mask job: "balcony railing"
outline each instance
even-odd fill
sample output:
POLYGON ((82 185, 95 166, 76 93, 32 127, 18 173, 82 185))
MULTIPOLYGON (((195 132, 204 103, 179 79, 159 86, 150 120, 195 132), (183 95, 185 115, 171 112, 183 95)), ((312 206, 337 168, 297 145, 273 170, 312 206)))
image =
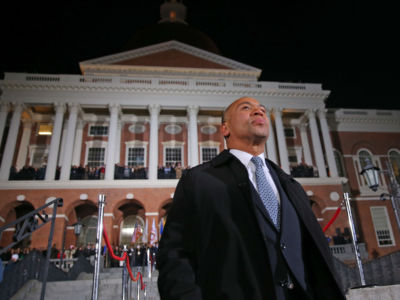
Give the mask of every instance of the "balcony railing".
MULTIPOLYGON (((355 261, 355 253, 353 245, 354 244, 347 244, 330 246, 331 253, 338 259, 342 261, 355 261)), ((359 243, 359 247, 361 258, 362 260, 367 259, 368 259, 368 253, 366 249, 365 243, 359 243)))

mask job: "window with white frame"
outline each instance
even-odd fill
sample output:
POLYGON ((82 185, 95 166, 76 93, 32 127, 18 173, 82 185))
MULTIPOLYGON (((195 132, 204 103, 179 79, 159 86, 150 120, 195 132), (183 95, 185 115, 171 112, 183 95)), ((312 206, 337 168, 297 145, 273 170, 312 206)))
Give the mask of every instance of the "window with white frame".
POLYGON ((107 136, 108 134, 108 126, 106 125, 90 125, 89 128, 89 136, 107 136))
POLYGON ((87 164, 88 166, 93 167, 98 167, 104 165, 105 157, 105 148, 99 147, 92 147, 88 149, 87 164))
POLYGON ((295 130, 293 127, 285 127, 284 130, 284 134, 286 138, 294 138, 296 137, 295 130))
POLYGON ((182 165, 183 164, 182 159, 182 147, 174 147, 168 146, 166 147, 165 148, 165 156, 164 154, 165 161, 165 165, 170 164, 175 164, 179 161, 182 165))
POLYGON ((390 150, 389 153, 389 158, 391 165, 392 170, 395 178, 400 185, 400 152, 397 150, 390 150))
POLYGON ((129 167, 138 166, 145 166, 145 147, 130 147, 129 149, 128 147, 127 164, 129 167))
POLYGON ((369 152, 365 150, 361 150, 360 152, 359 150, 358 156, 359 162, 362 170, 367 164, 366 161, 368 160, 373 163, 372 156, 369 152))
POLYGON ((338 150, 334 149, 334 155, 336 166, 337 166, 338 174, 341 177, 345 177, 346 175, 343 161, 343 157, 341 153, 338 150))
POLYGON ((206 162, 211 160, 218 155, 218 148, 216 147, 201 147, 201 156, 202 162, 206 162))
POLYGON ((48 148, 46 145, 33 145, 29 147, 30 149, 30 160, 29 165, 30 165, 35 168, 39 168, 40 167, 45 163, 47 163, 47 158, 49 149, 48 148))
POLYGON ((384 206, 373 206, 370 207, 372 219, 377 240, 379 247, 395 246, 394 238, 386 207, 384 206))

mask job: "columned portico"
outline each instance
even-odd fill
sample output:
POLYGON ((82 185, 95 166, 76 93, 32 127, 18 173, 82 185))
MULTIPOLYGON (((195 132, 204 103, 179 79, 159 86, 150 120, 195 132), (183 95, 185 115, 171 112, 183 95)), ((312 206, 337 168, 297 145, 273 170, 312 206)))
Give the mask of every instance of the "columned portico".
POLYGON ((58 166, 62 167, 61 166, 63 162, 64 153, 65 145, 67 134, 68 120, 66 120, 63 122, 62 131, 61 141, 59 154, 58 161, 58 166))
POLYGON ((190 138, 189 141, 189 153, 190 151, 189 157, 190 161, 189 162, 189 166, 193 167, 199 164, 198 138, 197 125, 197 115, 200 107, 193 105, 189 106, 188 106, 187 110, 189 117, 189 132, 188 134, 190 138))
POLYGON ((336 177, 338 176, 338 172, 337 167, 335 161, 332 144, 331 140, 328 126, 326 118, 326 110, 319 110, 318 113, 319 118, 321 127, 322 135, 324 143, 327 160, 329 168, 330 176, 331 177, 336 177))
POLYGON ((319 134, 314 110, 308 110, 307 113, 309 120, 313 147, 315 159, 319 175, 319 177, 327 177, 327 174, 324 161, 323 153, 319 136, 319 134))
POLYGON ((282 109, 280 108, 276 108, 278 109, 274 109, 275 121, 276 128, 277 134, 278 144, 280 163, 281 168, 287 173, 290 174, 289 161, 288 156, 288 152, 287 148, 286 141, 282 119, 282 109))
POLYGON ((160 105, 153 104, 148 107, 150 114, 150 136, 149 155, 149 159, 148 178, 151 180, 157 180, 158 154, 158 121, 160 110, 160 105))
POLYGON ((78 120, 77 123, 77 125, 75 137, 73 154, 72 165, 79 166, 80 164, 81 152, 82 146, 83 130, 84 124, 85 124, 83 120, 78 120))
POLYGON ((117 130, 116 137, 116 143, 115 156, 114 160, 115 164, 116 164, 120 163, 121 157, 120 159, 121 143, 121 132, 123 124, 124 123, 120 120, 118 120, 117 130))
POLYGON ((311 156, 310 146, 309 144, 307 132, 307 124, 303 123, 299 125, 300 131, 301 140, 303 151, 304 157, 304 161, 308 166, 312 166, 313 164, 311 156))
POLYGON ((19 146, 16 164, 16 169, 19 170, 25 165, 27 157, 28 151, 29 141, 32 129, 32 121, 30 120, 24 120, 22 121, 23 125, 23 130, 21 140, 19 146))
POLYGON ((267 118, 268 116, 270 126, 269 127, 269 136, 266 143, 268 159, 269 159, 275 163, 278 163, 276 151, 275 135, 274 130, 274 128, 271 120, 270 111, 272 111, 267 109, 266 112, 267 118))
POLYGON ((14 110, 11 121, 3 156, 0 171, 0 180, 8 180, 10 171, 10 167, 11 167, 15 151, 17 138, 20 125, 21 116, 23 108, 23 104, 19 102, 13 104, 14 110))
POLYGON ((51 140, 50 145, 49 153, 47 162, 45 178, 46 181, 55 179, 55 175, 57 164, 57 158, 59 153, 60 145, 60 140, 62 128, 64 112, 65 112, 65 105, 62 103, 55 103, 54 106, 56 114, 55 113, 54 123, 51 140))
POLYGON ((9 109, 9 104, 6 102, 2 102, 0 106, 0 141, 2 140, 6 123, 8 113, 9 109))
POLYGON ((72 161, 72 155, 75 137, 75 133, 78 113, 79 109, 79 104, 74 103, 69 105, 69 115, 67 131, 67 135, 65 143, 64 152, 64 158, 63 156, 61 171, 60 176, 60 180, 69 180, 72 161))
POLYGON ((114 180, 115 160, 115 155, 117 135, 118 122, 118 118, 120 107, 118 104, 114 103, 109 105, 110 115, 109 131, 108 135, 107 154, 105 173, 105 180, 114 180))

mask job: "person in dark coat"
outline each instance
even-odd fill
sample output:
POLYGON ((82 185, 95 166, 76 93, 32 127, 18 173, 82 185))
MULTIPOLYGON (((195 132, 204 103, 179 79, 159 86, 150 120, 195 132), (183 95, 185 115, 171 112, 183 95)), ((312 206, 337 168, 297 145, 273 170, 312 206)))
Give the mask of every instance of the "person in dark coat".
POLYGON ((174 198, 159 245, 157 254, 158 282, 159 293, 162 300, 183 299, 197 300, 202 299, 257 300, 273 299, 344 300, 345 297, 334 269, 332 256, 321 228, 311 209, 307 195, 301 185, 272 162, 264 158, 265 143, 269 134, 269 123, 264 106, 254 99, 245 97, 234 101, 224 112, 221 129, 229 149, 222 152, 211 161, 190 169, 180 180, 174 194, 174 198), (278 209, 278 218, 273 218, 260 198, 264 196, 259 180, 261 176, 271 187, 278 209), (254 157, 261 158, 262 167, 252 162, 254 157))

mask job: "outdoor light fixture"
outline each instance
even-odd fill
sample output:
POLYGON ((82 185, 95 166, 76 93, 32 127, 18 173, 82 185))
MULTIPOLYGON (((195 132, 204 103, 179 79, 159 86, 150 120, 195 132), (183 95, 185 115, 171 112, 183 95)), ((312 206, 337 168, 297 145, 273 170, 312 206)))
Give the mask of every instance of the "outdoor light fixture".
POLYGON ((400 187, 398 183, 395 178, 392 167, 388 161, 386 160, 387 170, 381 170, 377 167, 372 164, 369 158, 365 158, 366 165, 359 174, 363 175, 370 189, 377 191, 379 184, 379 173, 384 173, 388 175, 390 182, 388 186, 389 194, 385 193, 381 194, 380 199, 383 200, 390 198, 397 223, 398 228, 400 232, 400 228, 399 205, 400 199, 400 187))
POLYGON ((74 232, 76 236, 79 236, 81 232, 83 225, 78 219, 78 222, 74 224, 74 232))
POLYGON ((365 159, 366 164, 364 168, 362 170, 360 174, 363 175, 370 189, 371 189, 376 192, 379 186, 379 173, 380 169, 374 166, 369 158, 365 159))

